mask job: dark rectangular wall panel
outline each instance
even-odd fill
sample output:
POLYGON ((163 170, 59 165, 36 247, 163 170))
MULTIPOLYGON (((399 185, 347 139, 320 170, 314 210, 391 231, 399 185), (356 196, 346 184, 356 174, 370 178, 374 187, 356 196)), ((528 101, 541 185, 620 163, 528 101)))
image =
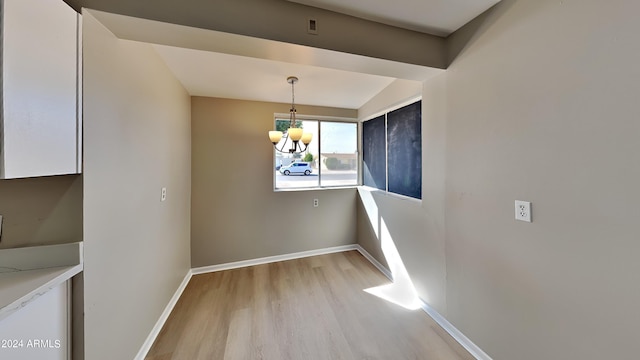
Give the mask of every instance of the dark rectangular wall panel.
POLYGON ((363 184, 367 186, 374 187, 382 190, 386 190, 386 171, 385 120, 385 116, 383 115, 376 118, 363 122, 363 136, 362 141, 363 163, 363 184))
POLYGON ((414 103, 388 113, 387 120, 388 162, 388 191, 399 194, 419 199, 421 199, 422 182, 421 137, 421 101, 414 103))

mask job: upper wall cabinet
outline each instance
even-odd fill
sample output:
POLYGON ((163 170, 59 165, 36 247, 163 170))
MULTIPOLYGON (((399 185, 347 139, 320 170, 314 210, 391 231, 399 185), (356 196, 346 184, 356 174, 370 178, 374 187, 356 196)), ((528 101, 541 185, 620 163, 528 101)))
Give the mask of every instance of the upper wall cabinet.
POLYGON ((79 76, 78 35, 80 16, 61 0, 2 0, 2 120, 0 124, 0 178, 18 178, 79 173, 81 168, 81 144, 79 76))

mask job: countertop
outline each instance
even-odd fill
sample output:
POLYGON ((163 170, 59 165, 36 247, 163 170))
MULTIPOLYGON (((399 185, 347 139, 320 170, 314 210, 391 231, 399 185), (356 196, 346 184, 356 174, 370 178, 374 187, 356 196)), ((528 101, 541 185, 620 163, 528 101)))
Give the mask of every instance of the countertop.
POLYGON ((26 248, 0 250, 0 321, 15 312, 23 308, 33 301, 77 274, 83 270, 82 251, 82 243, 30 247, 26 248))
POLYGON ((82 271, 82 265, 79 264, 74 266, 67 266, 33 270, 28 270, 0 273, 0 321, 14 312, 21 309, 50 290, 58 286, 75 275, 82 271))

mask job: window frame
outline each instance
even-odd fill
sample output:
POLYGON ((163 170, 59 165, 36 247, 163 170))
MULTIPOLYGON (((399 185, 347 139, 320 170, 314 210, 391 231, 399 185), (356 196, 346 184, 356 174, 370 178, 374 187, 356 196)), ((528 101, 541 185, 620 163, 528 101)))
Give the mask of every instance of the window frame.
MULTIPOLYGON (((413 197, 389 191, 389 171, 388 156, 389 147, 387 133, 388 123, 388 114, 396 110, 400 109, 418 102, 423 102, 422 94, 393 104, 379 111, 368 116, 361 121, 360 132, 359 134, 360 142, 359 146, 362 146, 362 142, 364 141, 363 127, 364 122, 375 119, 381 116, 384 116, 384 130, 385 136, 384 147, 385 159, 384 163, 385 173, 385 189, 382 189, 364 184, 364 152, 362 148, 360 148, 360 180, 361 186, 366 188, 370 191, 383 193, 388 196, 396 197, 405 200, 422 203, 423 199, 423 190, 420 198, 413 197)), ((424 112, 424 108, 422 108, 421 118, 420 122, 421 126, 421 131, 420 135, 421 141, 421 161, 424 162, 423 131, 422 115, 424 112)), ((421 187, 423 187, 424 179, 421 179, 421 187)))
MULTIPOLYGON (((315 186, 289 188, 278 188, 276 183, 277 171, 273 171, 273 192, 305 191, 309 191, 329 189, 335 189, 356 188, 362 184, 361 167, 362 169, 361 140, 360 142, 362 123, 356 118, 319 115, 296 114, 296 120, 303 121, 316 121, 318 125, 318 156, 321 156, 321 141, 322 137, 320 124, 323 122, 336 123, 345 123, 354 124, 356 127, 356 180, 355 184, 349 185, 322 185, 321 176, 322 174, 321 165, 318 169, 318 184, 315 186)), ((273 122, 273 127, 275 129, 276 121, 281 120, 289 121, 290 113, 274 113, 273 122)), ((276 158, 277 150, 273 149, 272 163, 272 169, 276 169, 277 163, 276 158)))

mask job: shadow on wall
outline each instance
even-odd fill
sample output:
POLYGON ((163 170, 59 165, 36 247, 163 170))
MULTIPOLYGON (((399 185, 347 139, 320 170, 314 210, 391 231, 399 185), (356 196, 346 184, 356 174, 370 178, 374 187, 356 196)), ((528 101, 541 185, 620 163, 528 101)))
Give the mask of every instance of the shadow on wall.
POLYGON ((420 309, 423 304, 418 295, 398 251, 392 235, 379 211, 377 203, 369 191, 359 191, 361 201, 368 218, 368 221, 379 243, 385 259, 393 279, 393 283, 389 284, 367 289, 364 291, 411 310, 420 309))
POLYGON ((483 33, 487 31, 487 26, 482 25, 493 23, 488 18, 498 17, 505 13, 512 5, 514 1, 503 0, 502 1, 493 6, 481 14, 448 37, 446 43, 447 68, 451 65, 460 54, 462 54, 465 49, 477 39, 481 37, 483 33))
POLYGON ((3 217, 2 239, 0 243, 0 248, 11 248, 35 245, 70 243, 82 240, 82 175, 65 175, 58 176, 4 180, 0 180, 0 213, 3 217))

